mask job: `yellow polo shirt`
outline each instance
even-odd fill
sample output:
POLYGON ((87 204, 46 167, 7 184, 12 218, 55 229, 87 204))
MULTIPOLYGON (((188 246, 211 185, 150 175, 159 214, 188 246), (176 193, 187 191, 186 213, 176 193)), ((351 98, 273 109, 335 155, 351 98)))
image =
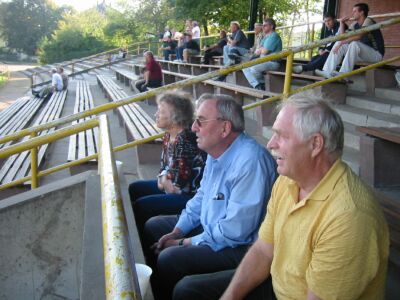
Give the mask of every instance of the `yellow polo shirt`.
POLYGON ((278 299, 306 299, 308 288, 323 300, 336 299, 384 299, 384 291, 389 249, 389 235, 387 225, 381 210, 371 190, 367 188, 348 166, 339 159, 332 167, 313 191, 302 201, 298 201, 298 186, 294 181, 286 177, 280 176, 275 183, 268 206, 267 215, 259 231, 259 239, 274 245, 274 256, 271 269, 274 291, 278 299))

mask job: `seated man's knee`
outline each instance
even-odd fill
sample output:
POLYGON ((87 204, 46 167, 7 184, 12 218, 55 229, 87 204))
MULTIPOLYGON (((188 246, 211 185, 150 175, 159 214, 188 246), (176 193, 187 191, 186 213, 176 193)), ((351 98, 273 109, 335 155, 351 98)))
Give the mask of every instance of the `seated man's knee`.
POLYGON ((349 43, 348 52, 351 51, 355 51, 359 52, 360 50, 360 46, 358 41, 353 41, 349 43))
POLYGON ((201 290, 205 288, 203 284, 197 280, 196 276, 186 276, 178 282, 175 286, 175 287, 173 291, 173 295, 172 300, 200 299, 201 291, 201 290))

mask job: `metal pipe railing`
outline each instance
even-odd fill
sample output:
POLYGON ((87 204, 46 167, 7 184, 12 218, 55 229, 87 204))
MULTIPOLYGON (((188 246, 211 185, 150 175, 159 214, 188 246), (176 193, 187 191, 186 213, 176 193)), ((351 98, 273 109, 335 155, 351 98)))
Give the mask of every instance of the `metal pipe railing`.
POLYGON ((105 275, 105 291, 106 299, 110 300, 119 299, 141 299, 140 291, 134 288, 134 281, 135 279, 137 288, 138 284, 135 270, 135 266, 129 246, 128 239, 128 230, 126 218, 124 211, 114 156, 112 148, 107 116, 102 114, 99 118, 99 166, 101 182, 102 206, 103 234, 104 265, 105 275))

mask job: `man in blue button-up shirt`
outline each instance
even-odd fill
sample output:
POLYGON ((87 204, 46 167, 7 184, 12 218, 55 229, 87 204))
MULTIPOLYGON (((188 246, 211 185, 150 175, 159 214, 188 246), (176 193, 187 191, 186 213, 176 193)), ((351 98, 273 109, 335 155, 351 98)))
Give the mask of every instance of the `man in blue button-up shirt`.
POLYGON ((145 226, 145 238, 147 242, 145 249, 148 262, 153 268, 157 265, 153 282, 153 290, 156 298, 168 298, 176 282, 187 275, 228 269, 236 267, 250 246, 257 238, 257 232, 261 221, 265 215, 266 203, 276 176, 276 163, 267 150, 244 132, 244 117, 242 107, 229 96, 205 94, 198 101, 197 117, 191 128, 196 132, 198 147, 209 154, 200 187, 196 194, 188 203, 180 216, 161 216, 150 219, 145 226), (152 262, 152 254, 147 246, 152 245, 155 252, 158 256, 157 263, 152 262))

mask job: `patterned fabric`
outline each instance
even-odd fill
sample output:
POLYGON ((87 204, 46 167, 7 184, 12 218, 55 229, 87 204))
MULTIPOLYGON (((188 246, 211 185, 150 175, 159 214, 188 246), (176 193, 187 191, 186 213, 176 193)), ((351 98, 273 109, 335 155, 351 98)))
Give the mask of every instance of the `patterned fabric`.
POLYGON ((161 158, 161 165, 160 174, 165 173, 167 174, 167 178, 171 180, 174 185, 183 191, 181 192, 193 194, 197 191, 202 177, 205 163, 207 157, 205 152, 198 149, 196 139, 196 135, 189 129, 185 129, 177 135, 174 142, 170 144, 170 134, 168 133, 164 134, 161 158))

